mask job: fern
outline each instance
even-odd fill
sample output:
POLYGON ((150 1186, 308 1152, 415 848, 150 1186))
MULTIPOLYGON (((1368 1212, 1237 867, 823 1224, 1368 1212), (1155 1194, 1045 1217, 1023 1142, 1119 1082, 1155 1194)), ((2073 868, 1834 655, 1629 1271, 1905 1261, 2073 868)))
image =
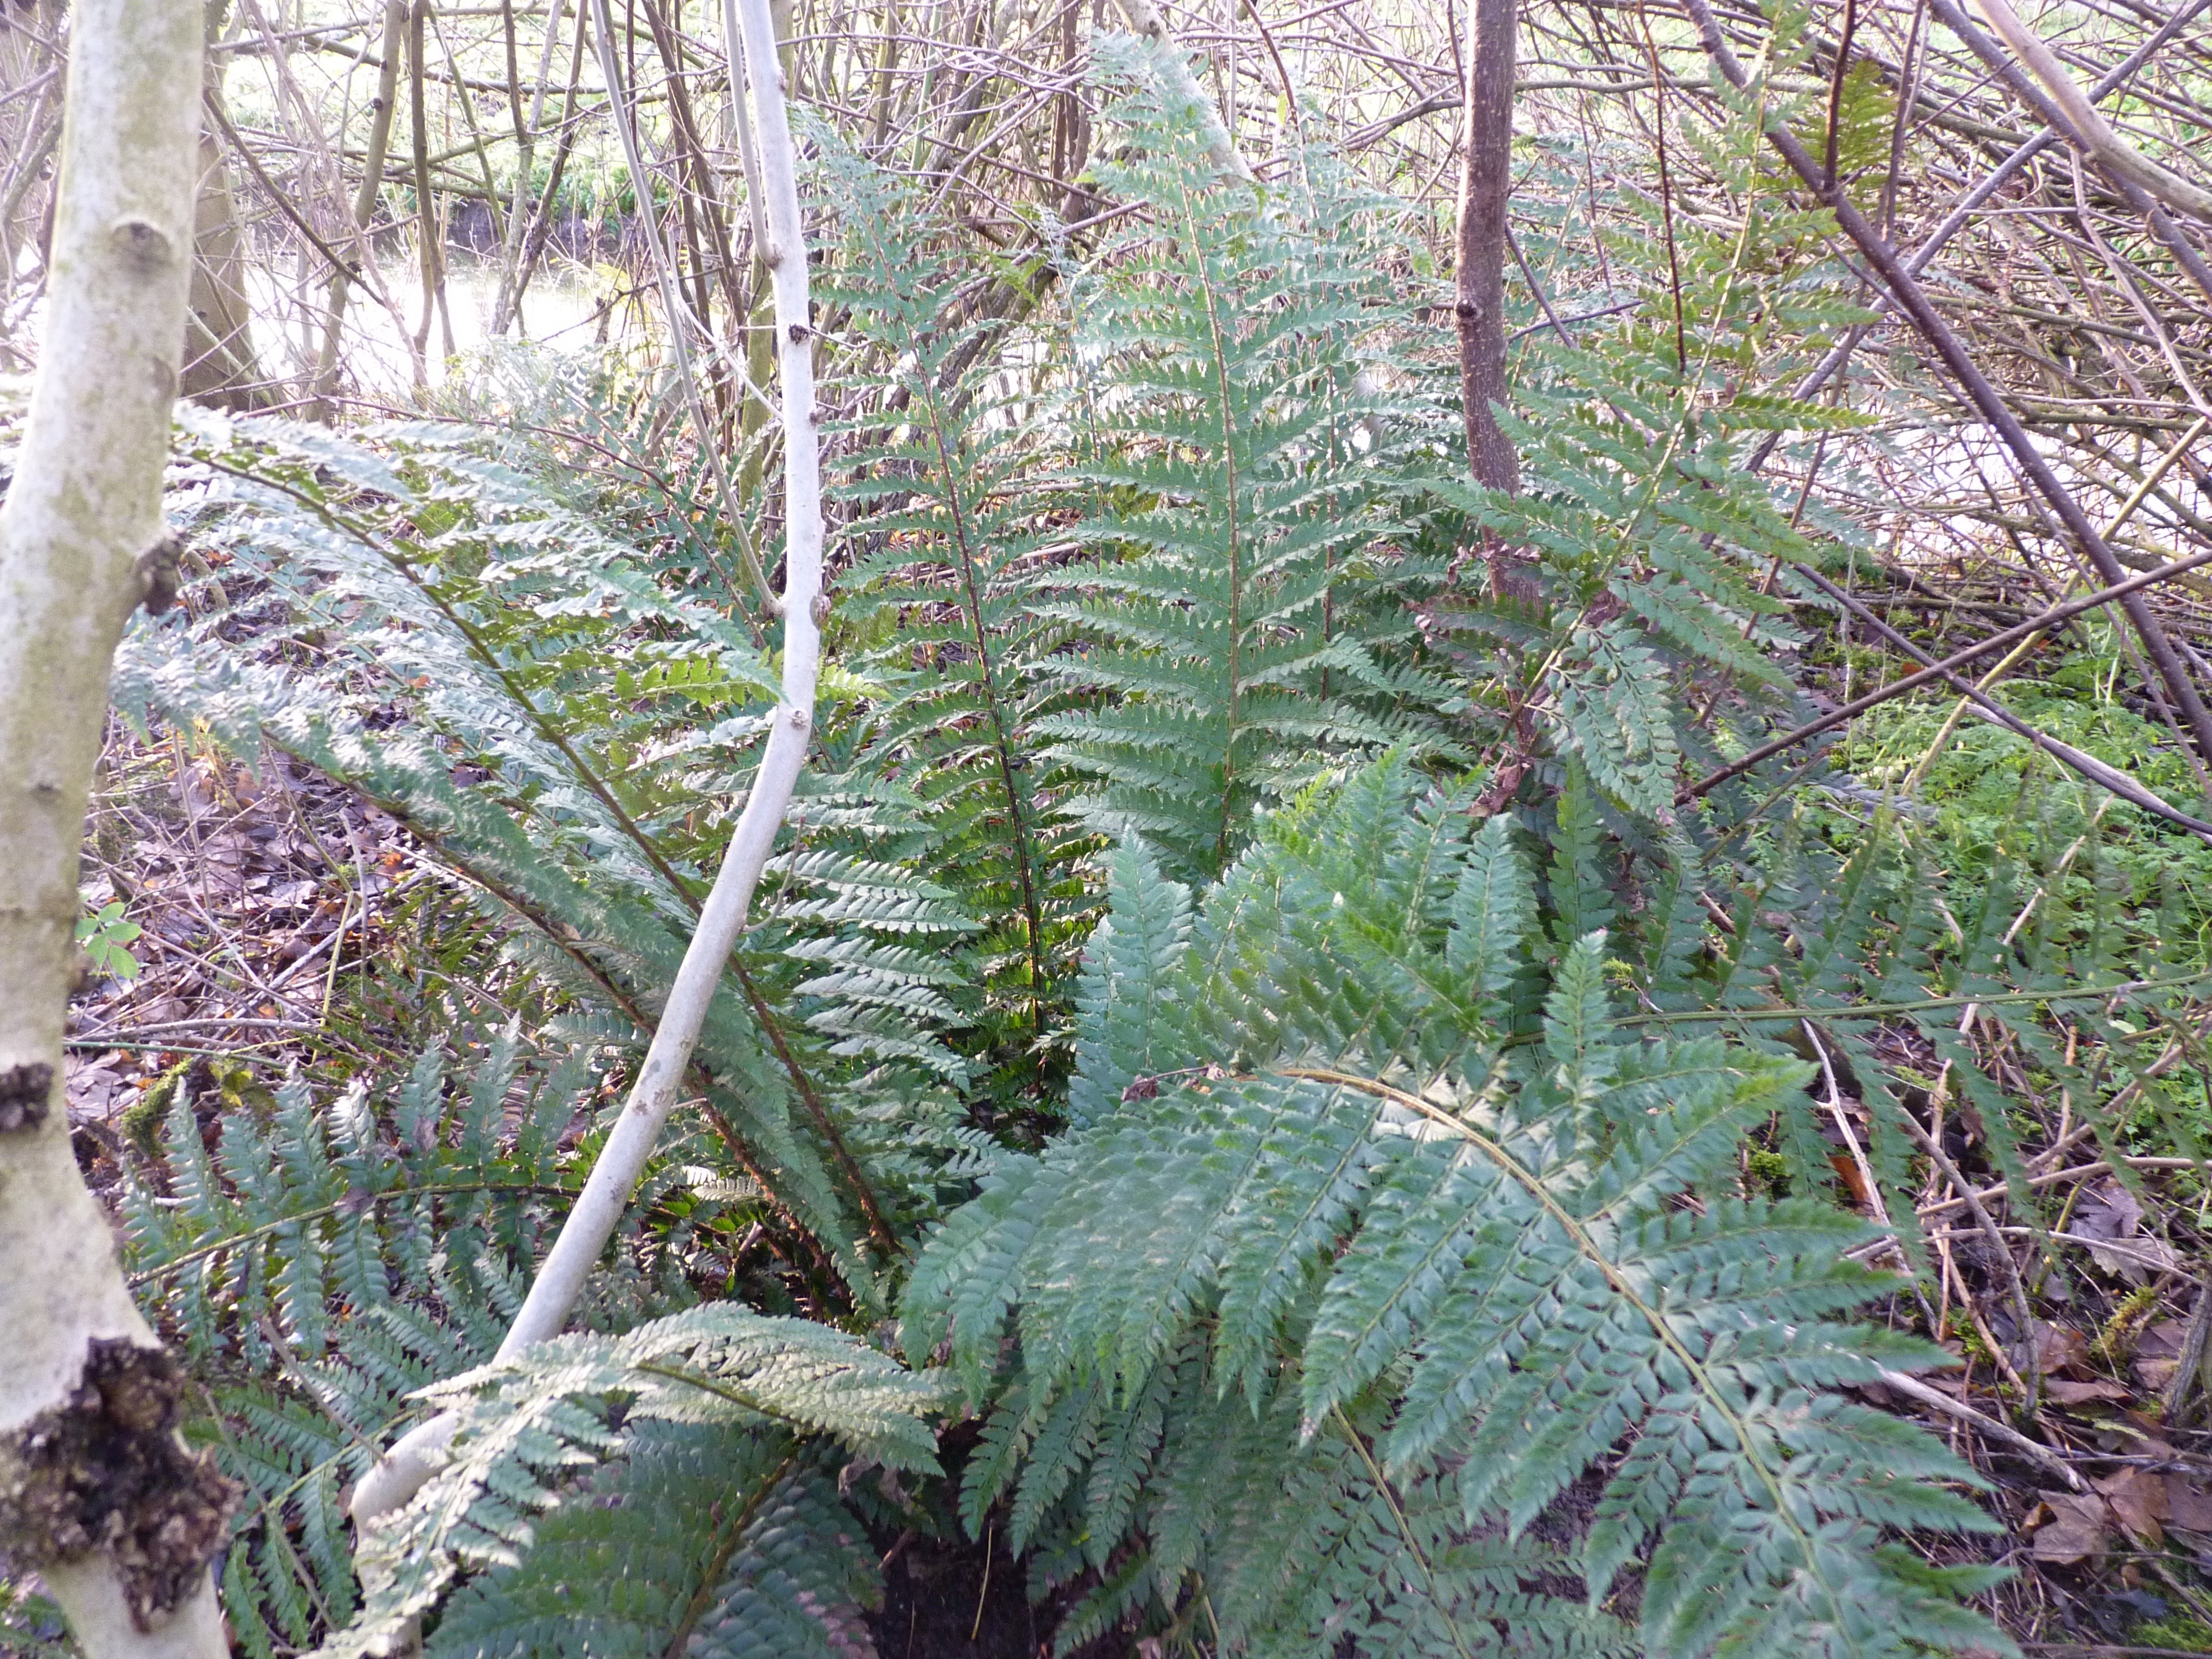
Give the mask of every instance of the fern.
MULTIPOLYGON (((179 503, 203 545, 225 557, 234 605, 136 629, 118 656, 116 699, 131 714, 198 720, 241 757, 272 744, 353 786, 397 814, 477 895, 516 962, 566 1002, 576 1036, 635 1042, 673 977, 706 876, 749 778, 774 686, 749 638, 719 613, 643 569, 635 554, 529 477, 491 460, 465 428, 425 426, 382 428, 362 441, 262 421, 200 429, 195 494, 179 503), (226 638, 245 616, 261 629, 246 661, 226 638)), ((892 1092, 914 1099, 913 1074, 958 1085, 967 1063, 945 1040, 966 1018, 941 963, 916 956, 913 945, 974 931, 957 896, 871 853, 871 843, 910 832, 911 811, 891 790, 817 776, 793 811, 803 842, 781 852, 727 992, 714 1005, 699 1052, 709 1100, 777 1203, 838 1261, 854 1294, 873 1297, 872 1272, 851 1251, 861 1168, 846 1144, 892 1092)), ((934 1191, 874 1198, 935 1208, 934 1191)))
POLYGON ((957 887, 994 926, 968 943, 984 1003, 982 1030, 992 1093, 1009 1103, 1052 1089, 1065 1070, 1066 994, 1076 947, 1093 914, 1093 896, 1078 869, 1092 841, 1056 811, 1057 783, 1042 763, 1036 723, 1067 700, 1050 678, 1051 660, 1071 631, 1029 605, 1032 587, 1055 556, 1051 493, 1035 483, 1036 400, 1008 385, 1003 325, 971 304, 972 264, 930 224, 904 185, 834 149, 830 178, 847 228, 844 257, 826 296, 847 310, 845 335, 862 365, 844 383, 866 411, 845 425, 854 442, 853 465, 834 493, 853 513, 845 532, 854 554, 840 613, 881 694, 866 739, 873 766, 910 783, 930 824, 925 868, 957 887))
POLYGON ((1255 805, 1291 793, 1337 758, 1405 741, 1442 746, 1428 715, 1442 696, 1401 659, 1413 635, 1395 596, 1425 574, 1388 539, 1389 470, 1372 447, 1395 414, 1360 373, 1389 310, 1350 203, 1320 200, 1301 218, 1216 171, 1187 141, 1198 122, 1141 48, 1109 37, 1098 44, 1106 71, 1127 89, 1116 109, 1133 143, 1125 158, 1097 169, 1107 188, 1147 208, 1152 224, 1108 253, 1075 287, 1076 360, 1092 389, 1073 412, 1073 470, 1087 502, 1073 535, 1098 561, 1054 573, 1039 611, 1078 628, 1085 644, 1061 669, 1092 704, 1036 722, 1055 757, 1091 781, 1070 808, 1107 834, 1143 833, 1180 877, 1212 878, 1235 855, 1255 805))
MULTIPOLYGON (((359 1089, 322 1108, 297 1082, 207 1143, 185 1106, 134 1212, 136 1263, 215 1391, 225 1457, 254 1492, 222 1578, 246 1648, 365 1652, 416 1631, 434 1654, 864 1653, 875 1576, 860 1516, 928 1534, 949 1516, 1021 1553, 1064 1651, 1115 1628, 1219 1654, 1887 1653, 1999 1644, 1957 1605, 1987 1574, 1923 1567, 1902 1536, 1987 1528, 1972 1470, 1837 1389, 1942 1356, 1849 1317, 1905 1283, 1856 1259, 1916 1267, 1908 1099, 1900 1033, 1979 1115, 2028 1215, 2002 1090, 2019 1066, 2066 1085, 2112 1151, 2130 1128, 2094 1105, 2118 1066, 2153 1101, 2172 993, 2106 990, 2156 972, 2169 935, 2119 911, 2099 836, 2007 823, 2002 858, 1948 884, 1886 812, 1861 836, 1790 787, 1802 756, 1677 811, 1680 780, 1794 711, 1787 565, 1850 532, 1742 471, 1754 445, 1851 423, 1786 396, 1790 375, 1856 313, 1820 247, 1820 220, 1783 209, 1756 160, 1756 99, 1691 130, 1735 216, 1677 222, 1681 305, 1646 245, 1613 249, 1642 307, 1622 325, 1523 348, 1522 496, 1459 486, 1450 400, 1392 350, 1406 313, 1386 269, 1392 212, 1312 149, 1294 186, 1257 188, 1200 160, 1148 47, 1106 40, 1097 55, 1122 142, 1098 171, 1129 228, 1014 327, 981 314, 959 240, 903 187, 824 142, 817 178, 846 233, 823 325, 840 406, 842 590, 815 754, 700 1051, 714 1121, 665 1149, 574 1337, 481 1370, 593 1136, 563 1111, 586 1081, 495 1050, 464 1102, 431 1058, 389 1104, 359 1089), (465 1423, 441 1476, 351 1560, 337 1492, 409 1414, 444 1406, 465 1423), (1896 1244, 1822 1191, 1836 1115, 1855 1120, 1896 1244), (1797 1196, 1742 1198, 1735 1164, 1748 1138, 1784 1152, 1797 1196), (954 1478, 938 1474, 929 1416, 957 1393, 976 1426, 954 1478), (1468 551, 1486 532, 1529 578, 1479 595, 1468 551), (904 1275, 902 1367, 861 1340, 904 1275), (915 1259, 856 1246, 863 1188, 915 1259)), ((126 644, 117 685, 132 713, 198 720, 242 756, 274 743, 395 811, 463 885, 555 1039, 620 1054, 651 1022, 757 750, 772 689, 763 644, 703 574, 732 535, 656 457, 651 392, 520 356, 502 367, 534 421, 568 421, 652 483, 626 503, 498 434, 417 423, 336 437, 266 421, 192 428, 173 505, 223 573, 126 644)))
MULTIPOLYGON (((574 1176, 561 1148, 598 1085, 591 1069, 574 1056, 537 1061, 510 1033, 492 1038, 460 1088, 441 1048, 428 1048, 391 1098, 379 1099, 359 1080, 325 1104, 297 1077, 281 1086, 265 1121, 245 1111, 222 1116, 216 1149, 207 1148, 193 1098, 181 1089, 170 1106, 158 1163, 140 1169, 125 1193, 126 1267, 141 1297, 158 1292, 160 1321, 210 1388, 221 1418, 207 1425, 221 1462, 246 1488, 222 1580, 225 1609, 244 1649, 258 1656, 305 1645, 358 1605, 349 1534, 338 1495, 419 1410, 405 1397, 415 1389, 480 1362, 495 1347, 569 1197, 574 1176)), ((588 1300, 598 1318, 607 1306, 691 1299, 681 1279, 654 1283, 632 1268, 611 1270, 588 1300)), ((681 1245, 685 1230, 662 1223, 664 1244, 681 1245)))
MULTIPOLYGON (((1317 1607, 1337 1607, 1363 1645, 1413 1625, 1485 1645, 1491 1619, 1600 1639, 1539 1595, 1544 1567, 1476 1541, 1521 1538, 1571 1482, 1627 1444, 1569 1567, 1597 1601, 1632 1560, 1644 1563, 1640 1639, 1651 1652, 1694 1654, 1715 1644, 1856 1654, 1995 1638, 1948 1599, 1977 1579, 1910 1570, 1881 1541, 1886 1528, 1983 1528, 1993 1523, 1936 1481, 1978 1482, 1920 1432, 1824 1390, 1890 1369, 1943 1363, 1924 1343, 1834 1321, 1886 1283, 1841 1257, 1868 1230, 1826 1204, 1731 1197, 1735 1146, 1805 1083, 1808 1068, 1707 1039, 1644 1042, 1617 1024, 1601 930, 1547 943, 1531 871, 1497 820, 1470 836, 1462 803, 1418 794, 1401 760, 1285 812, 1197 909, 1185 955, 1085 1069, 1118 1105, 994 1182, 932 1241, 907 1292, 906 1342, 917 1353, 946 1340, 972 1383, 994 1373, 1009 1312, 1019 1340, 1018 1382, 995 1418, 1024 1443, 1042 1497, 1112 1438, 1049 1433, 1061 1404, 1098 1393, 1127 1410, 1166 1366, 1238 1417, 1269 1497, 1314 1447, 1341 1444, 1328 1490, 1370 1486, 1289 1534, 1251 1515, 1152 1476, 1127 1534, 1135 1548, 1175 1544, 1159 1605, 1171 1614, 1186 1571, 1225 1590, 1211 1603, 1232 1647, 1311 1652, 1317 1607), (1494 1022, 1499 988, 1549 957, 1540 1030, 1519 1036, 1494 1022), (1522 922, 1516 938, 1461 936, 1482 901, 1522 922)), ((1115 915, 1174 903, 1149 854, 1133 845, 1116 866, 1115 915)), ((1209 1456, 1226 1423, 1178 1436, 1179 1458, 1209 1456)))
POLYGON ((432 1625, 434 1652, 660 1653, 689 1636, 705 1650, 836 1654, 848 1650, 854 1611, 870 1594, 853 1547, 859 1530, 821 1484, 817 1448, 833 1443, 862 1462, 923 1474, 936 1469, 933 1436, 922 1419, 939 1399, 938 1388, 842 1334, 808 1322, 770 1319, 719 1304, 644 1325, 620 1337, 568 1336, 424 1391, 424 1398, 456 1413, 459 1425, 445 1466, 404 1509, 377 1523, 362 1544, 365 1604, 361 1617, 320 1650, 332 1656, 381 1651, 418 1622, 432 1625), (570 1576, 578 1566, 626 1586, 616 1606, 578 1606, 570 1576), (572 1493, 570 1476, 622 1453, 628 1462, 611 1480, 572 1493), (489 1571, 457 1599, 450 1630, 438 1613, 468 1573, 489 1571))

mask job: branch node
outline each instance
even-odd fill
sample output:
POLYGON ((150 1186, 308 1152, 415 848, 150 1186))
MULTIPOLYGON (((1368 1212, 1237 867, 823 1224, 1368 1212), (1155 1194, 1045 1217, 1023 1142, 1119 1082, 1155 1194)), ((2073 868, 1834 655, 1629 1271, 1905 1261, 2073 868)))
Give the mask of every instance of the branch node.
POLYGON ((54 1066, 42 1060, 0 1068, 0 1133, 9 1133, 40 1127, 47 1115, 54 1076, 54 1066))
POLYGON ((140 602, 150 616, 161 616, 174 605, 180 591, 179 563, 185 546, 180 538, 167 531, 155 543, 138 556, 133 568, 140 602))
POLYGON ((126 262, 143 274, 151 274, 165 269, 174 258, 174 245, 169 234, 149 221, 137 216, 126 216, 113 222, 109 233, 112 244, 126 262))
POLYGON ((100 1550, 116 1565, 134 1624, 143 1632, 186 1601, 206 1575, 209 1561, 225 1537, 240 1486, 217 1470, 211 1452, 187 1452, 176 1432, 185 1375, 173 1356, 122 1338, 90 1340, 81 1382, 62 1401, 0 1439, 0 1551, 33 1568, 100 1550))

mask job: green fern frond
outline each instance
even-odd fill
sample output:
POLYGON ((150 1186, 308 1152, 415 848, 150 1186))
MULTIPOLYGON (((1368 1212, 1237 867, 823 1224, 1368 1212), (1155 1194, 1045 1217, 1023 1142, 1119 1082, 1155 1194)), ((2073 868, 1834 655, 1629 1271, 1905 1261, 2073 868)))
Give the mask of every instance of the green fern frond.
POLYGON ((943 1401, 941 1388, 837 1331, 810 1322, 769 1318, 715 1304, 641 1326, 619 1337, 566 1336, 421 1392, 459 1419, 445 1465, 406 1506, 369 1529, 360 1554, 366 1601, 361 1616, 321 1650, 329 1656, 372 1653, 441 1607, 471 1572, 507 1574, 457 1604, 461 1622, 447 1652, 482 1652, 483 1641, 541 1638, 580 1612, 564 1602, 562 1565, 605 1549, 627 1553, 609 1565, 635 1593, 626 1607, 593 1609, 544 1650, 585 1651, 594 1632, 617 1652, 660 1651, 685 1632, 730 1652, 759 1647, 769 1630, 812 1639, 787 1651, 838 1651, 844 1609, 860 1595, 854 1522, 803 1469, 805 1443, 836 1443, 848 1455, 915 1473, 935 1472, 934 1437, 924 1419, 943 1401), (696 1492, 710 1481, 723 1492, 669 1529, 627 1524, 609 1496, 696 1492), (566 1492, 576 1475, 628 1450, 634 1461, 607 1492, 566 1492), (807 1593, 829 1583, 843 1586, 843 1596, 808 1607, 807 1593))
MULTIPOLYGON (((1881 1542, 1887 1528, 1987 1528, 1983 1512, 1934 1482, 1975 1480, 1923 1433, 1826 1391, 1942 1358, 1923 1342, 1836 1322, 1887 1283, 1841 1255, 1869 1235, 1856 1218, 1809 1200, 1775 1207, 1733 1198, 1735 1147, 1804 1085, 1808 1067, 1711 1041, 1642 1042, 1612 1006, 1603 931, 1565 932, 1607 908, 1589 808, 1562 802, 1551 927, 1562 942, 1535 1043, 1492 1023, 1493 983, 1546 952, 1522 856, 1501 829, 1426 830, 1402 761, 1285 816, 1200 907, 1191 949, 1139 993, 1149 1014, 1095 1031, 1103 1077, 1133 1076, 1169 1050, 1181 1062, 956 1213, 925 1252, 904 1311, 912 1352, 944 1343, 972 1378, 989 1374, 1011 1310, 1031 1426, 1009 1440, 1052 1497, 1116 1434, 1089 1416, 1103 1389, 1127 1412, 1180 1368, 1172 1356, 1203 1333, 1203 1389, 1243 1400, 1249 1459, 1279 1498, 1287 1468, 1328 1446, 1324 1487, 1255 1534, 1209 1500, 1195 1524, 1173 1468, 1148 1475, 1132 1524, 1173 1571, 1197 1570, 1261 1652, 1319 1639, 1328 1607, 1420 1631, 1415 1649, 1444 1651, 1492 1615, 1527 1620, 1567 1646, 1614 1640, 1525 1598, 1539 1570, 1510 1553, 1478 1572, 1484 1528, 1517 1537, 1574 1481, 1626 1444, 1632 1462, 1605 1478, 1601 1522, 1571 1559, 1595 1598, 1643 1551, 1681 1595, 1645 1597, 1642 1639, 1670 1654, 1787 1626, 1820 1652, 1902 1652, 1966 1628, 1923 1582, 1902 1583, 1881 1542), (1434 1050, 1373 1012, 1419 988, 1452 1005, 1460 1036, 1434 1050), (1907 1614, 1881 1642, 1861 1641, 1856 1609, 1879 1597, 1907 1614), (1487 932, 1486 892, 1522 921, 1510 940, 1487 932), (1365 911, 1339 884, 1356 867, 1382 899, 1365 911)), ((1127 854, 1116 897, 1142 907, 1160 880, 1127 854)))

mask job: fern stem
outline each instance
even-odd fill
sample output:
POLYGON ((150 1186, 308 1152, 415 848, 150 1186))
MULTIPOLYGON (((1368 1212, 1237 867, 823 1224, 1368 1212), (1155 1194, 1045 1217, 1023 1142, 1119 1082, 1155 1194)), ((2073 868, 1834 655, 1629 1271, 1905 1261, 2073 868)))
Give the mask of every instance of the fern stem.
POLYGON ((1220 422, 1223 437, 1222 461, 1226 481, 1227 627, 1227 696, 1222 755, 1221 814, 1215 852, 1216 871, 1226 866, 1236 813, 1233 800, 1240 709, 1242 600, 1238 512, 1239 483, 1236 456, 1235 406, 1227 364, 1228 344, 1211 275, 1206 265, 1206 240, 1193 213, 1186 185, 1182 203, 1211 339, 1211 357, 1220 396, 1220 422))
MULTIPOLYGON (((529 716, 538 734, 568 762, 579 782, 610 812, 621 831, 696 918, 703 905, 689 883, 593 768, 544 712, 474 627, 449 602, 421 582, 407 560, 374 535, 307 493, 283 483, 202 456, 203 464, 241 478, 275 488, 306 506, 333 530, 360 542, 375 552, 413 585, 460 632, 476 654, 529 716)), ((879 1245, 890 1255, 899 1253, 898 1242, 882 1215, 878 1201, 817 1091, 782 1036, 757 987, 733 953, 727 959, 781 1064, 826 1140, 879 1245)), ((562 940, 557 932, 510 895, 472 870, 471 873, 526 916, 606 988, 640 1029, 650 1032, 657 1027, 630 999, 621 994, 605 975, 562 940)))
POLYGON ((476 656, 529 718, 535 731, 568 763, 585 788, 611 814, 621 829, 676 892, 697 908, 688 887, 604 781, 547 715, 477 629, 453 603, 420 579, 412 562, 374 535, 306 491, 262 473, 251 472, 203 454, 199 464, 258 485, 276 489, 304 505, 333 531, 357 541, 374 553, 426 599, 461 635, 476 656))
POLYGON ((1420 1568, 1431 1601, 1450 1635, 1454 1648, 1462 1659, 1471 1659, 1469 1650, 1455 1622, 1451 1618, 1438 1589, 1436 1572, 1418 1540, 1397 1495, 1366 1443, 1340 1404, 1331 1407, 1331 1413, 1344 1437, 1359 1456, 1390 1512, 1410 1554, 1420 1568))
POLYGON ((1887 1003, 1657 1011, 1621 1017, 1611 1022, 1615 1028, 1703 1021, 1736 1021, 1797 1020, 1809 1018, 1855 1020, 1899 1013, 2021 1003, 2073 1003, 2094 1001, 2118 995, 2185 988, 2212 980, 2212 969, 2172 978, 2130 981, 2107 985, 1936 998, 1887 1003))
MULTIPOLYGON (((691 1065, 692 1053, 779 831, 813 734, 822 627, 828 609, 822 586, 823 532, 806 252, 791 135, 768 0, 741 0, 744 55, 750 76, 767 216, 775 240, 765 254, 775 279, 777 348, 786 436, 786 537, 782 695, 764 755, 631 1093, 500 1350, 505 1358, 557 1334, 625 1210, 691 1065)), ((429 1475, 434 1449, 450 1442, 459 1420, 449 1412, 412 1431, 356 1486, 353 1510, 364 1522, 406 1501, 429 1475)))
POLYGON ((1323 1083, 1382 1099, 1450 1129, 1476 1148, 1529 1194, 1613 1291, 1643 1318, 1655 1337, 1692 1379, 1707 1409, 1727 1425, 1742 1458, 1765 1489, 1773 1516, 1796 1536, 1802 1552, 1802 1568, 1834 1600, 1842 1587, 1829 1582, 1820 1568, 1820 1542, 1791 1507, 1781 1479, 1763 1455, 1760 1442, 1699 1359, 1677 1334, 1672 1325, 1616 1267, 1581 1222, 1557 1201, 1541 1180, 1498 1143, 1460 1118, 1419 1097, 1374 1079, 1328 1068, 1289 1066, 1276 1068, 1276 1075, 1323 1083))
MULTIPOLYGON (((698 1586, 690 1596, 664 1650, 665 1659, 682 1659, 698 1620, 715 1604, 722 1575, 752 1518, 787 1475, 801 1454, 796 1448, 762 1480, 733 1517, 701 1574, 698 1586)), ((672 1374, 647 1363, 638 1369, 663 1375, 672 1374)), ((698 1381, 689 1374, 684 1374, 684 1381, 698 1381)))
POLYGON ((697 1103, 700 1110, 731 1151, 747 1176, 759 1187, 770 1203, 781 1211, 800 1239, 806 1241, 825 1257, 820 1244, 788 1202, 779 1196, 758 1155, 750 1148, 742 1135, 710 1099, 702 1096, 697 1103))
POLYGON ((981 597, 975 577, 975 550, 959 491, 959 477, 946 443, 944 419, 933 380, 925 376, 924 406, 929 416, 933 441, 945 481, 945 496, 959 556, 987 711, 994 727, 996 759, 1012 826, 1012 842, 1028 935, 1033 1026, 1041 1040, 1045 1030, 1042 914, 1033 869, 1033 831, 1017 783, 1012 736, 1004 714, 1003 698, 990 653, 981 597))
POLYGON ((860 1209, 868 1229, 889 1258, 902 1254, 902 1245, 883 1214, 877 1196, 807 1071, 801 1066, 765 999, 738 957, 732 952, 728 963, 771 1046, 807 1111, 823 1136, 860 1209))

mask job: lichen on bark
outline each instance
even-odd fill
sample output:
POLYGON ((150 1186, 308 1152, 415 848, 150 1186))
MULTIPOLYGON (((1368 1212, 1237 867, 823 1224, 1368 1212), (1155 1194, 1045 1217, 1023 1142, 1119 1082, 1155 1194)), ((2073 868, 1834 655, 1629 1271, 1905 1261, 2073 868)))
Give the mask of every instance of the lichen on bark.
POLYGON ((23 1565, 41 1568, 97 1552, 108 1556, 118 1571, 133 1621, 143 1632, 204 1584, 208 1564, 224 1538, 239 1487, 216 1468, 211 1453, 188 1451, 178 1435, 185 1373, 170 1354, 119 1338, 89 1341, 82 1379, 64 1401, 0 1438, 0 1553, 23 1565))

